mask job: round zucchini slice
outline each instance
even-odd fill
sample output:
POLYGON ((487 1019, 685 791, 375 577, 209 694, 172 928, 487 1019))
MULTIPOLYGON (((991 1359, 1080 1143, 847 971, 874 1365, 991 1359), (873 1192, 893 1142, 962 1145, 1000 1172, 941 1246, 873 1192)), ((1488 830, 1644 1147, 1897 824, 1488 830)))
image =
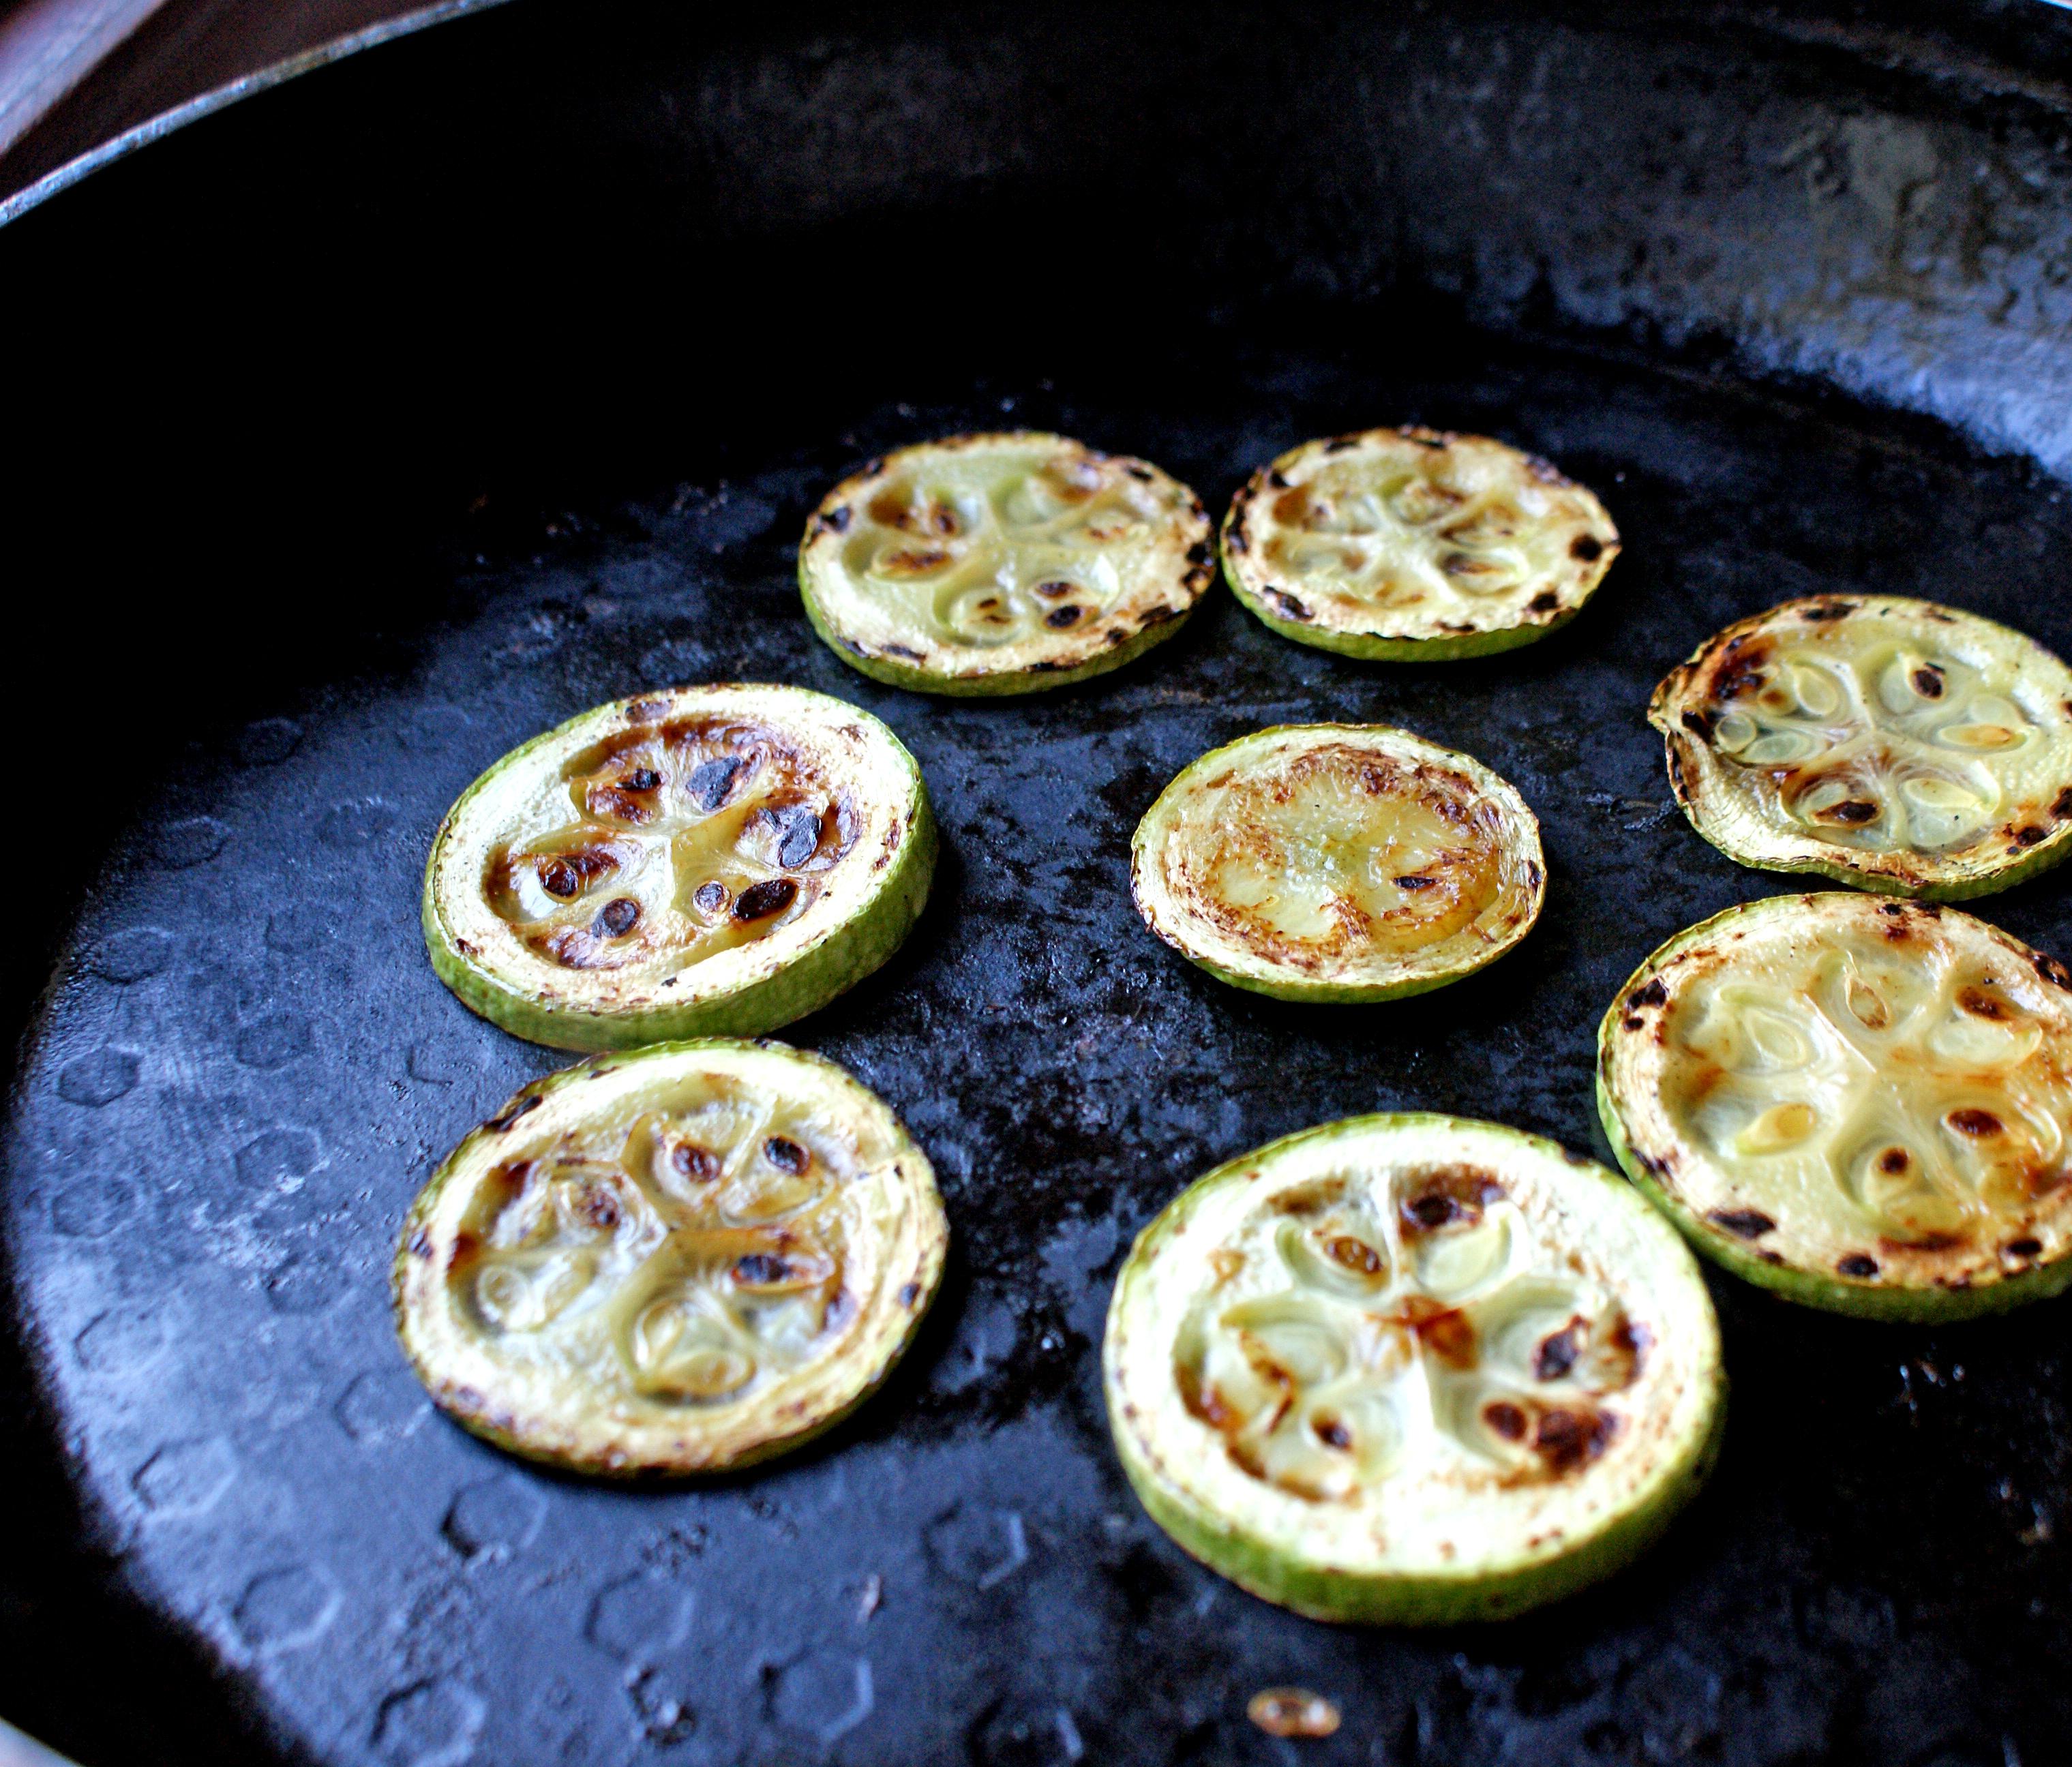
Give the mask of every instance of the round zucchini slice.
POLYGON ((1126 1474, 1151 1515, 1185 1550, 1255 1594, 1322 1620, 1434 1624, 1507 1616, 1572 1592, 1623 1565, 1660 1532, 1708 1471, 1724 1416, 1717 1322, 1695 1260, 1666 1223, 1612 1174, 1545 1140, 1499 1126, 1434 1114, 1356 1117, 1287 1137, 1211 1171, 1186 1190, 1141 1234, 1119 1276, 1108 1313, 1103 1366, 1111 1425, 1126 1474))
POLYGON ((615 1474, 716 1473, 787 1451, 837 1423, 878 1387, 909 1344, 940 1280, 948 1231, 930 1165, 886 1105, 832 1062, 778 1045, 705 1039, 594 1058, 526 1087, 456 1148, 422 1190, 405 1223, 394 1270, 398 1329, 409 1358, 436 1402, 468 1429, 518 1454, 581 1471, 615 1474))
POLYGON ((433 842, 421 912, 434 968, 466 1005, 516 1035, 553 1046, 586 1050, 628 1047, 695 1033, 760 1034, 816 1010, 879 967, 901 943, 921 911, 933 873, 938 837, 915 761, 880 721, 835 698, 790 687, 721 685, 656 692, 590 710, 512 751, 482 775, 448 812, 433 842))
POLYGON ((2024 635, 1971 614, 1904 598, 1873 597, 1794 600, 1725 628, 1665 679, 1651 701, 1649 720, 1664 733, 1671 785, 1690 821, 1704 837, 1741 864, 1768 870, 1813 873, 1876 892, 1953 901, 2004 889, 2065 858, 2072 844, 2072 670, 2024 635))
POLYGON ((1882 1318, 1944 1321, 2001 1309, 2062 1290, 2072 1276, 2072 1173, 2066 1142, 2072 1117, 2072 972, 1999 930, 1955 910, 1831 893, 1768 898, 1728 910, 1675 936, 1636 971, 1604 1019, 1599 1038, 1598 1101, 1605 1129, 1622 1166, 1708 1256, 1741 1276, 1799 1302, 1838 1312, 1882 1318))
POLYGON ((1537 820, 1513 787, 1474 758, 1386 725, 1324 725, 1268 728, 1208 753, 1175 776, 1140 823, 1132 844, 1132 891, 1152 931, 1220 980, 1276 997, 1325 1003, 1376 1002, 1437 988, 1487 965, 1524 938, 1544 899, 1544 869, 1537 820))
POLYGON ((870 463, 829 491, 808 523, 800 552, 800 577, 806 611, 815 629, 844 660, 872 678, 914 690, 952 695, 1009 695, 1060 686, 1113 669, 1177 631, 1213 577, 1207 514, 1194 491, 1144 461, 1100 453, 1073 439, 1036 431, 960 435, 903 449, 870 463))
POLYGON ((1295 640, 1359 658, 1433 662, 1488 655, 1536 641, 1575 617, 1621 549, 1618 530, 1597 498, 1544 460, 1488 438, 1411 427, 1376 429, 1305 443, 1258 470, 1235 497, 1222 528, 1224 574, 1239 599, 1273 631, 1295 640))

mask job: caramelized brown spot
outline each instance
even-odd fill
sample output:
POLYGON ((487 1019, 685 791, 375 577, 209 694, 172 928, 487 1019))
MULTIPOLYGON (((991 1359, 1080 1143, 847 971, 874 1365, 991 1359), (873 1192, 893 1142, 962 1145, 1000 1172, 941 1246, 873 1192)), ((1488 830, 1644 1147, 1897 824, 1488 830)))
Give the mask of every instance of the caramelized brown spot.
POLYGON ((1064 629, 1076 624, 1083 616, 1084 610, 1075 604, 1068 604, 1051 610, 1045 616, 1045 623, 1052 628, 1064 629))
POLYGON ((1956 1004, 1963 1010, 1975 1016, 1992 1021, 2005 1021, 2012 1017, 2008 1003, 1984 987, 1967 984, 1959 989, 1955 996, 1956 1004))
POLYGON ((722 1169, 721 1161, 709 1150, 691 1143, 679 1143, 671 1150, 671 1163, 676 1173, 685 1177, 708 1181, 718 1177, 722 1169))
POLYGON ((1039 598, 1047 600, 1057 600, 1074 593, 1077 586, 1070 581, 1054 579, 1039 582, 1033 586, 1032 593, 1039 598))
POLYGON ((1486 1405, 1482 1414, 1484 1420, 1492 1432, 1505 1440, 1515 1442, 1522 1440, 1527 1430, 1528 1420, 1525 1413, 1518 1405, 1507 1401, 1496 1401, 1486 1405))
POLYGON ((2041 978, 2062 989, 2072 992, 2072 975, 2062 963, 2047 955, 2037 953, 2033 961, 2033 967, 2041 978))
POLYGON ((631 898, 619 897, 609 901, 600 911, 593 924, 592 931, 601 936, 612 938, 623 937, 632 930, 640 918, 639 904, 631 898))
POLYGON ((1896 1147, 1889 1147, 1880 1154, 1877 1162, 1880 1170, 1888 1174, 1896 1175, 1906 1170, 1910 1164, 1910 1156, 1906 1149, 1896 1147))
POLYGON ((1543 1382, 1558 1379, 1568 1373, 1578 1358, 1581 1348, 1581 1336, 1587 1328, 1584 1320, 1572 1317, 1567 1325, 1542 1340, 1535 1354, 1533 1369, 1536 1378, 1543 1382))
POLYGON ((1925 664, 1913 672, 1910 677, 1911 683, 1916 692, 1924 698, 1934 699, 1941 697, 1944 690, 1944 675, 1941 668, 1933 664, 1925 664))
POLYGON ((1841 601, 1836 601, 1815 605, 1802 610, 1800 618, 1808 623, 1822 623, 1841 619, 1856 611, 1856 603, 1841 601))
POLYGON ((1770 654, 1766 645, 1749 645, 1745 636, 1730 640, 1712 681, 1711 697, 1723 701, 1754 694, 1762 684, 1764 668, 1770 654))
POLYGON ((1903 1241, 1887 1237, 1881 1240, 1889 1251, 1932 1252, 1953 1249, 1967 1243, 1967 1235, 1938 1231, 1903 1241))
POLYGON ((791 1274, 791 1267, 783 1258, 770 1253, 752 1252, 743 1255, 736 1261, 733 1272, 736 1282, 751 1286, 767 1285, 783 1281, 791 1274))
POLYGON ((1268 587, 1263 591, 1264 596, 1276 606, 1284 617, 1301 622, 1308 622, 1314 618, 1311 610, 1298 598, 1276 587, 1268 587))
POLYGON ((693 895, 693 902, 701 910, 708 913, 716 912, 726 904, 729 894, 725 886, 716 880, 710 880, 700 886, 693 895))
POLYGON ((2000 1119, 1989 1112, 1977 1107, 1964 1107, 1951 1112, 1946 1120, 1951 1127, 1961 1133, 1975 1138, 1991 1137, 2002 1133, 2004 1127, 2000 1119))
POLYGON ((1329 1447, 1342 1450, 1350 1449, 1353 1439, 1350 1432, 1339 1419, 1330 1417, 1320 1417, 1313 1420, 1313 1430, 1318 1439, 1329 1447))
POLYGON ((902 1286, 898 1296, 901 1305, 910 1307, 919 1298, 920 1288, 917 1283, 909 1282, 902 1286))
POLYGON ((800 804, 769 812, 778 834, 777 854, 779 864, 787 868, 796 868, 808 863, 818 849, 822 831, 822 813, 815 807, 800 804))
POLYGON ((2021 1258, 2033 1258, 2039 1255, 2042 1249, 2041 1242, 2033 1237, 2024 1237, 2009 1242, 2004 1249, 2008 1255, 2021 1258))
POLYGON ((1408 1238, 1436 1231, 1457 1222, 1478 1220, 1482 1206, 1504 1195, 1502 1186, 1491 1174, 1474 1168, 1463 1165, 1431 1169, 1420 1175, 1416 1189, 1401 1204, 1402 1229, 1408 1238))
POLYGON ((1708 1212, 1708 1218, 1729 1232, 1743 1239, 1754 1239, 1774 1231, 1777 1224, 1774 1218, 1758 1210, 1715 1210, 1708 1212))
POLYGON ((1876 803, 1859 799, 1846 799, 1817 813, 1823 820, 1852 825, 1864 824, 1875 820, 1880 812, 1876 803))
POLYGON ((1543 591, 1534 596, 1527 605, 1528 611, 1541 613, 1552 611, 1560 606, 1560 598, 1557 593, 1551 590, 1543 591))
POLYGON ((655 791, 661 783, 660 774, 654 769, 644 766, 635 770, 620 782, 623 787, 630 791, 643 793, 655 791))
POLYGON ((1666 987, 1660 977, 1656 977, 1628 997, 1628 1007, 1635 1010, 1651 1006, 1659 1006, 1667 1003, 1667 993, 1666 987))
POLYGON ((1433 887, 1437 880, 1429 877, 1411 874, 1397 877, 1395 881, 1399 888, 1408 890, 1418 891, 1433 887))
POLYGON ((1593 535, 1586 533, 1576 536, 1571 545, 1570 551, 1572 557, 1586 562, 1593 561, 1601 557, 1604 549, 1602 543, 1593 535))
POLYGON ((1474 1368, 1477 1362, 1478 1338, 1474 1325, 1459 1309, 1448 1307, 1429 1296, 1415 1293, 1405 1298, 1396 1321, 1410 1331, 1424 1349, 1441 1362, 1459 1371, 1474 1368))
POLYGON ((684 791, 703 813, 709 814, 717 810, 726 800, 734 782, 746 763, 739 757, 724 757, 705 761, 693 770, 684 782, 684 791))
POLYGON ((1862 1253, 1852 1253, 1845 1255, 1838 1261, 1836 1268, 1839 1272, 1846 1276, 1859 1279, 1872 1277, 1877 1275, 1880 1267, 1875 1258, 1862 1253))
POLYGON ((782 1136, 772 1136, 766 1140, 763 1149, 765 1158, 779 1169, 793 1175, 803 1174, 810 1162, 810 1156, 806 1149, 796 1142, 782 1136))
POLYGON ((1549 1469, 1558 1474, 1571 1472, 1600 1455, 1616 1431, 1616 1420, 1607 1413, 1583 1410, 1551 1409, 1539 1417, 1533 1446, 1549 1469))
POLYGON ((598 1187, 586 1190, 582 1206, 583 1215, 593 1226, 608 1231, 619 1223, 621 1211, 618 1198, 607 1189, 598 1187))
POLYGON ((882 653, 888 655, 894 655, 911 660, 918 661, 922 660, 923 653, 904 645, 895 643, 886 643, 882 647, 882 653))
POLYGON ((1324 1251, 1334 1263, 1356 1273, 1369 1276, 1379 1275, 1386 1268, 1383 1258, 1374 1247, 1353 1235, 1334 1235, 1323 1243, 1324 1251))
POLYGON ((738 922, 748 923, 769 918, 787 909, 798 895, 798 885, 789 878, 770 878, 758 881, 742 892, 734 904, 732 915, 738 922))

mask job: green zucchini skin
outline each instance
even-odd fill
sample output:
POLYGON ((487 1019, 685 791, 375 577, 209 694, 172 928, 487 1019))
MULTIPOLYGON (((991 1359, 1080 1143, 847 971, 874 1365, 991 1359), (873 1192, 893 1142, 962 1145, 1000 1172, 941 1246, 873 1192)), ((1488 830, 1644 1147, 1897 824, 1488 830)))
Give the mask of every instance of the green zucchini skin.
MULTIPOLYGON (((1543 623, 1498 629, 1480 633, 1420 639, 1325 630, 1275 614, 1240 581, 1227 542, 1222 549, 1222 575, 1236 600, 1264 626, 1281 637, 1314 647, 1362 660, 1400 663, 1417 663, 1466 660, 1501 654, 1539 642, 1570 623, 1584 609, 1581 606, 1564 610, 1558 616, 1543 623)), ((1227 516, 1223 530, 1227 537, 1231 518, 1227 516)))
MULTIPOLYGON (((2072 1283, 2072 1257, 2064 1257, 1986 1284, 1946 1288, 1850 1280, 1803 1266, 1764 1259, 1745 1241, 1709 1222, 1663 1184, 1634 1144, 1610 1074, 1629 997, 1679 951, 1726 930, 1774 898, 1725 910, 1675 935, 1648 955, 1623 982, 1600 1023, 1594 1092, 1599 1123, 1617 1165, 1632 1184, 1680 1231, 1699 1253, 1730 1274, 1795 1304, 1852 1317, 1897 1323, 1944 1324, 1988 1316, 2062 1294, 2072 1283)), ((1845 881, 1864 888, 1865 880, 1852 877, 1845 881)))
POLYGON ((509 1033, 549 1047, 598 1052, 699 1037, 757 1037, 782 1028, 825 1006, 882 966, 902 944, 925 909, 939 851, 939 834, 919 765, 888 729, 857 708, 844 707, 892 745, 907 777, 906 832, 867 901, 844 920, 831 923, 796 958, 730 992, 628 1010, 542 999, 496 971, 450 927, 440 895, 447 836, 473 799, 495 787, 500 777, 598 715, 593 709, 520 746, 487 770, 449 810, 431 844, 421 898, 421 924, 434 972, 464 1005, 509 1033))
MULTIPOLYGON (((1138 1235, 1112 1294, 1104 1350, 1104 1372, 1111 1434, 1126 1480, 1152 1519, 1190 1556, 1256 1596, 1316 1620, 1342 1624, 1432 1627, 1503 1620, 1562 1599, 1607 1578, 1629 1564, 1660 1538, 1702 1489, 1716 1463, 1725 1432, 1729 1388, 1713 1323, 1711 1354, 1700 1361, 1704 1424, 1688 1435, 1652 1479, 1645 1501, 1576 1535, 1561 1553, 1497 1574, 1485 1569, 1459 1574, 1363 1574, 1342 1567, 1312 1564, 1277 1547, 1194 1498, 1167 1474, 1127 1419, 1120 1375, 1118 1326, 1133 1277, 1160 1244, 1185 1231, 1190 1198, 1240 1172, 1261 1172, 1281 1153, 1350 1132, 1453 1125, 1464 1121, 1434 1112, 1376 1113, 1297 1132, 1226 1162, 1198 1179, 1138 1235)), ((1616 1175, 1580 1161, 1551 1140, 1498 1124, 1470 1121, 1465 1125, 1560 1159, 1584 1181, 1618 1189, 1616 1175)), ((1690 1283, 1703 1287, 1696 1264, 1679 1256, 1690 1283)))
MULTIPOLYGON (((874 1396, 909 1350, 937 1297, 948 1235, 930 1162, 898 1119, 874 1096, 893 1126, 893 1157, 916 1168, 924 1218, 917 1233, 918 1267, 910 1288, 913 1297, 872 1346, 873 1366, 865 1380, 840 1405, 796 1416, 787 1426, 714 1463, 643 1461, 620 1452, 605 1431, 578 1445, 565 1439, 549 1441, 476 1390, 457 1387, 426 1354, 411 1309, 418 1255, 413 1251, 436 1218, 448 1182, 497 1143, 512 1124, 626 1064, 606 1051, 529 1083, 514 1094, 491 1119, 462 1138, 426 1181, 404 1219, 391 1269, 392 1312, 398 1336, 413 1372, 444 1412, 472 1434, 518 1457, 561 1471, 626 1483, 676 1482, 722 1477, 793 1452, 841 1424, 874 1396)), ((642 1047, 631 1059, 661 1064, 710 1052, 726 1055, 747 1050, 766 1051, 853 1093, 866 1091, 845 1069, 822 1055, 766 1039, 704 1037, 642 1047)))
POLYGON ((1166 1490, 1119 1427, 1111 1432, 1131 1488, 1153 1521, 1190 1556, 1252 1595, 1315 1620, 1340 1624, 1401 1626, 1439 1626, 1504 1620, 1567 1597, 1608 1578, 1634 1562, 1660 1539, 1707 1481, 1716 1463, 1725 1432, 1726 1385, 1722 1375, 1710 1428, 1666 1481, 1653 1505, 1626 1514, 1565 1555, 1499 1579, 1429 1577, 1354 1578, 1345 1572, 1308 1568, 1289 1559, 1166 1490))
POLYGON ((1067 687, 1096 678, 1128 664, 1157 645, 1177 635, 1198 604, 1192 602, 1166 620, 1140 629, 1125 641, 1077 665, 1062 668, 1028 669, 984 674, 953 674, 915 668, 890 658, 861 652, 834 631, 816 598, 803 559, 798 573, 804 610, 814 631, 844 664, 874 680, 911 692, 956 698, 1009 697, 1067 687))

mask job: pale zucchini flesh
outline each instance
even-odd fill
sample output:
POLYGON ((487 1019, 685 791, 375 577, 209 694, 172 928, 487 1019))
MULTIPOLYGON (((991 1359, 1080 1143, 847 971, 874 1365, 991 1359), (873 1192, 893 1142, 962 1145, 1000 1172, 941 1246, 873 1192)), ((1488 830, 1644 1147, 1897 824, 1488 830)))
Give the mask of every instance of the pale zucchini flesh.
POLYGON ((1178 630, 1213 577, 1208 516, 1194 493, 1154 466, 1044 432, 954 436, 901 450, 869 465, 828 492, 809 522, 799 556, 801 590, 810 622, 845 662, 876 679, 920 691, 961 695, 1007 695, 1064 685, 1116 668, 1178 630))
POLYGON ((1807 1305, 1873 1317, 1938 1320, 1996 1310, 2057 1292, 2072 1279, 2072 976, 2055 960, 1955 909, 1833 893, 1769 898, 1729 910, 1676 936, 1641 965, 1605 1017, 1600 1037, 1599 1097, 1605 1127, 1622 1165, 1708 1255, 1745 1278, 1807 1305))
POLYGON ((1173 779, 1142 820, 1133 840, 1132 891, 1150 930, 1212 974, 1237 986, 1289 999, 1353 1003, 1387 1000, 1436 988, 1482 968, 1516 945, 1535 923, 1544 896, 1544 869, 1536 820, 1513 787, 1476 760, 1387 725, 1329 725, 1276 727, 1239 739, 1198 759, 1173 779))
POLYGON ((939 1282, 948 1233, 930 1165, 886 1106, 832 1063, 775 1045, 709 1039, 595 1058, 525 1089, 458 1147, 426 1186, 406 1221, 395 1268, 399 1331, 413 1364, 438 1403, 469 1429, 519 1453, 578 1470, 617 1474, 713 1473, 795 1447, 844 1416, 877 1387, 906 1346, 939 1282))
POLYGON ((1607 1575, 1651 1540, 1704 1478, 1724 1415, 1717 1325, 1697 1265, 1669 1226, 1614 1176, 1546 1140, 1496 1125, 1429 1114, 1356 1118, 1295 1135, 1234 1161, 1197 1181, 1141 1234, 1118 1278, 1109 1310, 1103 1364, 1111 1425, 1126 1473, 1150 1513, 1186 1550, 1255 1593, 1322 1619, 1436 1623, 1515 1613, 1607 1575))
POLYGON ((1621 548, 1617 528, 1597 497, 1546 462, 1490 438, 1412 427, 1375 429, 1307 442, 1260 468, 1235 497, 1222 529, 1223 565, 1233 591, 1252 612, 1281 635, 1346 655, 1388 660, 1440 660, 1491 654, 1539 639, 1573 618, 1597 587, 1621 548))
POLYGON ((1951 901, 2004 889, 2064 858, 2072 843, 2072 670, 2025 635, 1969 614, 1900 597, 1823 597, 1790 602, 1729 627, 1707 642, 1657 688, 1648 715, 1664 735, 1672 786, 1693 826, 1739 862, 1764 869, 1813 873, 1877 892, 1951 901))
POLYGON ((890 731, 870 714, 828 697, 788 687, 723 685, 654 692, 588 712, 505 756, 462 795, 441 825, 427 868, 422 913, 428 947, 438 972, 468 1005, 516 1034, 561 1048, 628 1047, 697 1033, 760 1034, 816 1009, 878 967, 904 938, 925 902, 936 851, 935 829, 918 766, 890 731))

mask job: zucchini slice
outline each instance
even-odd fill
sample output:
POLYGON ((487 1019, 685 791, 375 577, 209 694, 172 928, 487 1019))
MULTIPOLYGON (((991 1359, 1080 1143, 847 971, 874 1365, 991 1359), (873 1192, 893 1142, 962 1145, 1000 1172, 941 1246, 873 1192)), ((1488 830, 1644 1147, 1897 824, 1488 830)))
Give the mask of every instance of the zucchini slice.
POLYGON ((1274 631, 1301 642, 1359 658, 1434 662, 1487 655, 1534 642, 1572 618, 1597 586, 1621 549, 1618 530, 1597 498, 1544 460, 1490 438, 1410 427, 1375 429, 1306 442, 1259 469, 1234 499, 1222 528, 1223 572, 1239 599, 1274 631))
POLYGON ((939 1284, 948 1233, 930 1165, 887 1106, 832 1062, 778 1045, 705 1039, 594 1058, 528 1086, 458 1146, 423 1189, 405 1223, 394 1269, 398 1329, 409 1358, 436 1402, 470 1430, 518 1454, 582 1472, 686 1474, 735 1468, 794 1448, 845 1416, 880 1384, 907 1346, 939 1284))
POLYGON ((1008 695, 1065 685, 1115 668, 1178 630, 1213 577, 1207 514, 1194 491, 1143 460, 1102 454, 1070 438, 1035 431, 960 435, 902 449, 868 465, 828 492, 808 524, 799 559, 805 610, 816 630, 845 661, 873 678, 914 690, 952 695, 1008 695))
POLYGON ((1944 1321, 2001 1309, 2061 1291, 2072 1278, 2072 972, 2002 931, 1961 911, 1838 892, 1763 899, 1717 914, 1663 944, 1634 972, 1604 1019, 1599 1038, 1598 1102, 1605 1130, 1622 1167, 1708 1257, 1747 1280, 1811 1306, 1879 1318, 1944 1321))
POLYGON ((925 902, 937 851, 937 835, 918 764, 891 732, 869 713, 828 697, 795 688, 730 684, 655 692, 586 712, 506 755, 476 780, 446 815, 432 846, 423 895, 423 927, 434 970, 467 1005, 514 1034, 555 1047, 595 1050, 709 1033, 760 1034, 816 1010, 879 967, 902 943, 925 902))
POLYGON ((1667 677, 1651 699, 1648 717, 1664 734, 1674 792, 1697 832, 1740 863, 1768 870, 1811 873, 1877 892, 1953 901, 2004 889, 2072 853, 2072 670, 2028 637, 1979 617, 1916 600, 1885 596, 1794 600, 1725 628, 1667 677))
POLYGON ((1132 886, 1139 911, 1153 932, 1220 980, 1277 997, 1323 1003, 1381 1001, 1437 988, 1487 965, 1524 938, 1544 899, 1544 869, 1537 820, 1513 787, 1474 759, 1390 726, 1328 724, 1268 728, 1208 753, 1175 776, 1139 824, 1132 844, 1132 886))
POLYGON ((1669 1227, 1611 1173, 1541 1138, 1494 1124, 1425 1113, 1356 1117, 1289 1136, 1223 1165, 1194 1183, 1141 1234, 1117 1280, 1108 1314, 1103 1365, 1111 1426, 1126 1475, 1153 1518, 1187 1551, 1255 1594, 1322 1620, 1435 1623, 1507 1616, 1572 1592, 1623 1565, 1659 1533, 1708 1472, 1724 1416, 1717 1322, 1696 1263, 1669 1227))

